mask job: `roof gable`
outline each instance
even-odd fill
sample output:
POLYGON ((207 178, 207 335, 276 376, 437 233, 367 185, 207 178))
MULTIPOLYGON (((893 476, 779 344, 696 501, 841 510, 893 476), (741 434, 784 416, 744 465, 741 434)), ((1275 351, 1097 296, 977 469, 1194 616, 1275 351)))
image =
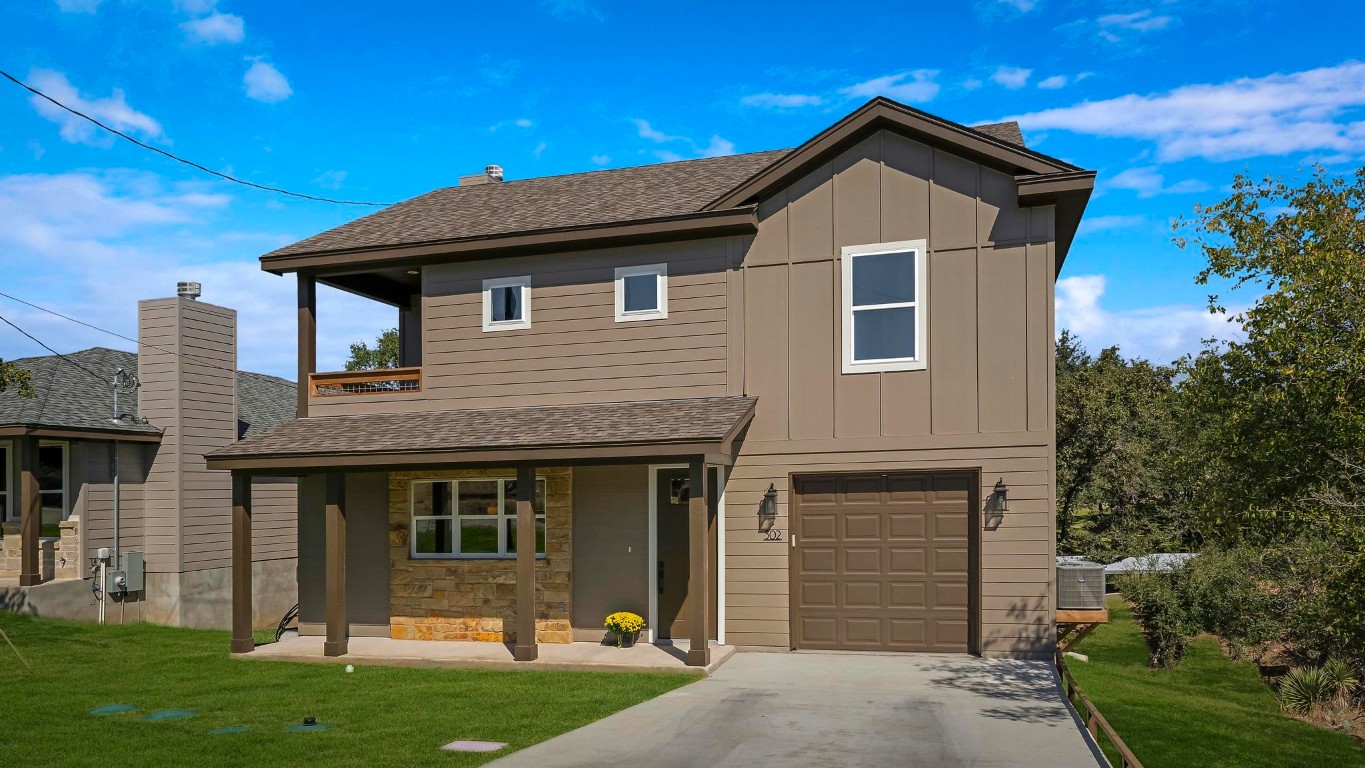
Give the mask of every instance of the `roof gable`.
POLYGON ((1047 175, 1057 173, 1075 173, 1083 169, 1060 160, 1024 148, 1017 124, 1005 123, 988 125, 972 128, 948 121, 882 97, 876 97, 835 124, 714 199, 701 210, 708 211, 724 210, 753 202, 771 191, 790 184, 840 151, 878 130, 891 130, 932 146, 940 147, 1011 175, 1047 175))

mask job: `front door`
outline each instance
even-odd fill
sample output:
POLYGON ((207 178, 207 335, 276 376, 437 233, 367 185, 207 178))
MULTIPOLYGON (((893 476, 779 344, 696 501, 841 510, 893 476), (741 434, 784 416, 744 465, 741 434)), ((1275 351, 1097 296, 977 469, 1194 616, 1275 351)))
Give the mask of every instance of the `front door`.
MULTIPOLYGON (((688 512, 690 494, 689 471, 685 468, 657 469, 656 485, 658 600, 658 638, 689 639, 690 600, 688 595, 690 542, 688 512)), ((708 636, 714 638, 717 613, 716 589, 718 572, 717 541, 717 527, 718 471, 714 468, 708 468, 708 525, 710 537, 710 594, 708 636)))

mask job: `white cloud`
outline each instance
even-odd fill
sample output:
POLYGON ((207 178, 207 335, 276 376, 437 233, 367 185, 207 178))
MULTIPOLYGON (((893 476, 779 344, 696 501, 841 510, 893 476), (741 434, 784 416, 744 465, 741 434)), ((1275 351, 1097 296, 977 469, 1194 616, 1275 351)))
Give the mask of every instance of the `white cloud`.
MULTIPOLYGON (((169 187, 154 175, 130 171, 108 171, 100 173, 0 176, 0 246, 6 254, 6 264, 42 264, 42 269, 11 269, 5 276, 5 291, 130 337, 136 337, 136 300, 173 295, 175 280, 197 280, 204 284, 204 301, 238 309, 239 364, 241 368, 293 378, 296 365, 292 332, 281 333, 282 324, 293 325, 280 309, 294 302, 295 282, 261 272, 255 256, 297 238, 280 234, 214 230, 214 217, 231 204, 231 198, 199 186, 169 187)), ((382 329, 396 325, 393 309, 331 289, 319 288, 319 368, 334 371, 342 368, 350 342, 373 339, 382 329)), ((60 351, 69 352, 97 345, 131 349, 131 344, 32 309, 3 302, 6 316, 60 351)), ((0 358, 47 354, 17 334, 0 332, 0 358)))
POLYGON ((255 60, 243 77, 244 88, 248 97, 252 99, 268 103, 276 103, 288 98, 294 92, 285 77, 270 63, 263 61, 255 60))
POLYGON ((217 0, 175 0, 174 4, 177 10, 189 15, 196 16, 203 15, 216 9, 217 0))
POLYGON ((1011 6, 1021 13, 1028 13, 1038 6, 1038 0, 996 0, 999 4, 1011 6))
POLYGON ((1032 74, 1032 69, 1008 66, 999 66, 991 76, 992 80, 999 85, 1011 90, 1022 88, 1026 85, 1032 74))
POLYGON ((1096 21, 1101 31, 1102 36, 1115 41, 1119 39, 1118 31, 1149 32, 1167 28, 1173 19, 1169 16, 1155 15, 1150 8, 1135 12, 1124 14, 1110 14, 1098 17, 1096 21))
POLYGON ((528 118, 520 118, 515 120, 505 121, 501 121, 489 126, 488 131, 495 132, 510 125, 519 128, 530 128, 534 126, 534 121, 528 118))
POLYGON ((1054 75, 1043 79, 1037 83, 1037 88, 1042 89, 1051 90, 1064 88, 1068 83, 1068 77, 1065 75, 1054 75))
POLYGON ((1186 85, 1164 93, 1144 95, 1133 94, 1011 117, 1026 130, 1060 129, 1091 135, 1145 140, 1156 143, 1158 161, 1167 162, 1196 157, 1219 161, 1305 152, 1365 153, 1365 121, 1354 118, 1354 113, 1365 106, 1365 63, 1349 62, 1337 66, 1254 78, 1243 78, 1224 83, 1186 85))
POLYGON ((323 173, 313 180, 313 183, 335 190, 341 188, 348 176, 348 172, 344 170, 328 170, 323 173))
POLYGON ((1241 339, 1240 328, 1225 315, 1210 314, 1206 308, 1188 304, 1162 305, 1113 312, 1101 305, 1107 286, 1105 277, 1100 275, 1083 275, 1059 279, 1056 286, 1056 317, 1058 330, 1067 329, 1078 335, 1089 349, 1098 349, 1118 345, 1125 356, 1145 358, 1157 363, 1166 363, 1199 350, 1203 338, 1241 339))
POLYGON ((542 141, 535 147, 532 154, 535 159, 540 159, 542 155, 548 146, 546 142, 542 141))
POLYGON ((94 14, 103 0, 56 0, 58 6, 61 11, 69 13, 87 13, 94 14))
POLYGON ((718 135, 713 135, 709 144, 705 147, 697 150, 704 157, 714 157, 734 154, 735 150, 734 143, 723 138, 718 135))
POLYGON ((1213 188, 1207 183, 1198 179, 1186 179, 1171 185, 1166 185, 1164 175, 1156 167, 1139 167, 1127 169, 1102 182, 1106 188, 1132 190, 1136 192, 1139 198, 1148 198, 1161 194, 1183 194, 1203 192, 1213 188))
POLYGON ((1094 233, 1118 229, 1126 229, 1141 226, 1147 222, 1146 217, 1141 215, 1104 215, 1102 216, 1091 216, 1083 218, 1080 225, 1080 231, 1086 233, 1094 233))
POLYGON ((639 137, 658 143, 663 143, 682 140, 685 140, 684 137, 669 135, 652 127, 650 123, 643 119, 636 118, 631 121, 637 128, 639 137))
POLYGON ((610 163, 612 159, 609 155, 603 154, 598 154, 591 157, 591 162, 597 165, 602 166, 610 163))
POLYGON ((875 78, 844 88, 840 92, 846 96, 853 97, 869 98, 881 95, 906 103, 930 101, 939 94, 940 86, 935 80, 940 71, 932 69, 919 69, 875 78))
POLYGON ((181 26, 193 37, 206 44, 239 43, 244 39, 244 22, 240 16, 215 11, 209 15, 184 22, 181 26))
POLYGON ((745 106, 762 108, 787 109, 811 106, 817 106, 823 103, 822 97, 812 94, 757 93, 748 95, 741 98, 741 103, 745 106))
POLYGON ((533 121, 529 119, 525 118, 521 118, 516 120, 514 124, 518 127, 524 128, 528 128, 533 126, 533 121))
MULTIPOLYGON (((32 69, 28 78, 29 84, 70 107, 123 132, 138 134, 143 138, 154 139, 163 137, 163 128, 155 119, 128 106, 123 90, 114 88, 109 96, 102 98, 86 98, 71 84, 63 73, 45 69, 32 69)), ((30 98, 30 103, 41 116, 61 126, 60 135, 67 142, 106 146, 113 142, 111 138, 91 123, 58 107, 45 99, 35 95, 30 98)))

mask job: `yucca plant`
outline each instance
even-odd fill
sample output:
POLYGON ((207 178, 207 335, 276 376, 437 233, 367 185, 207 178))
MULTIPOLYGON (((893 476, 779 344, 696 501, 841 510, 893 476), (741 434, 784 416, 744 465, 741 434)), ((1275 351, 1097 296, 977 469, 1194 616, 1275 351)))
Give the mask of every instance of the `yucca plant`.
POLYGON ((1286 710, 1300 714, 1306 714, 1321 706, 1344 701, 1359 682, 1356 672, 1350 665, 1338 659, 1331 659, 1322 668, 1298 668, 1291 671, 1280 683, 1278 694, 1280 705, 1286 710))

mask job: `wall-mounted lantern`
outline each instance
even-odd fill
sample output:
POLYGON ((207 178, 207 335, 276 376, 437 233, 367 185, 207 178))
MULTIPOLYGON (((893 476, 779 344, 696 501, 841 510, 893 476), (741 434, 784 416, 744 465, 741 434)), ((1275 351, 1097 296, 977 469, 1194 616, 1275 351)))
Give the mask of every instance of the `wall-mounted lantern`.
POLYGON ((769 533, 772 529, 778 516, 777 495, 774 484, 770 483, 769 488, 765 491, 758 510, 759 524, 758 530, 762 533, 769 533))
POLYGON ((994 530, 999 527, 1009 509, 1007 496, 1008 488, 1002 478, 997 481, 985 506, 985 527, 989 530, 994 530))

